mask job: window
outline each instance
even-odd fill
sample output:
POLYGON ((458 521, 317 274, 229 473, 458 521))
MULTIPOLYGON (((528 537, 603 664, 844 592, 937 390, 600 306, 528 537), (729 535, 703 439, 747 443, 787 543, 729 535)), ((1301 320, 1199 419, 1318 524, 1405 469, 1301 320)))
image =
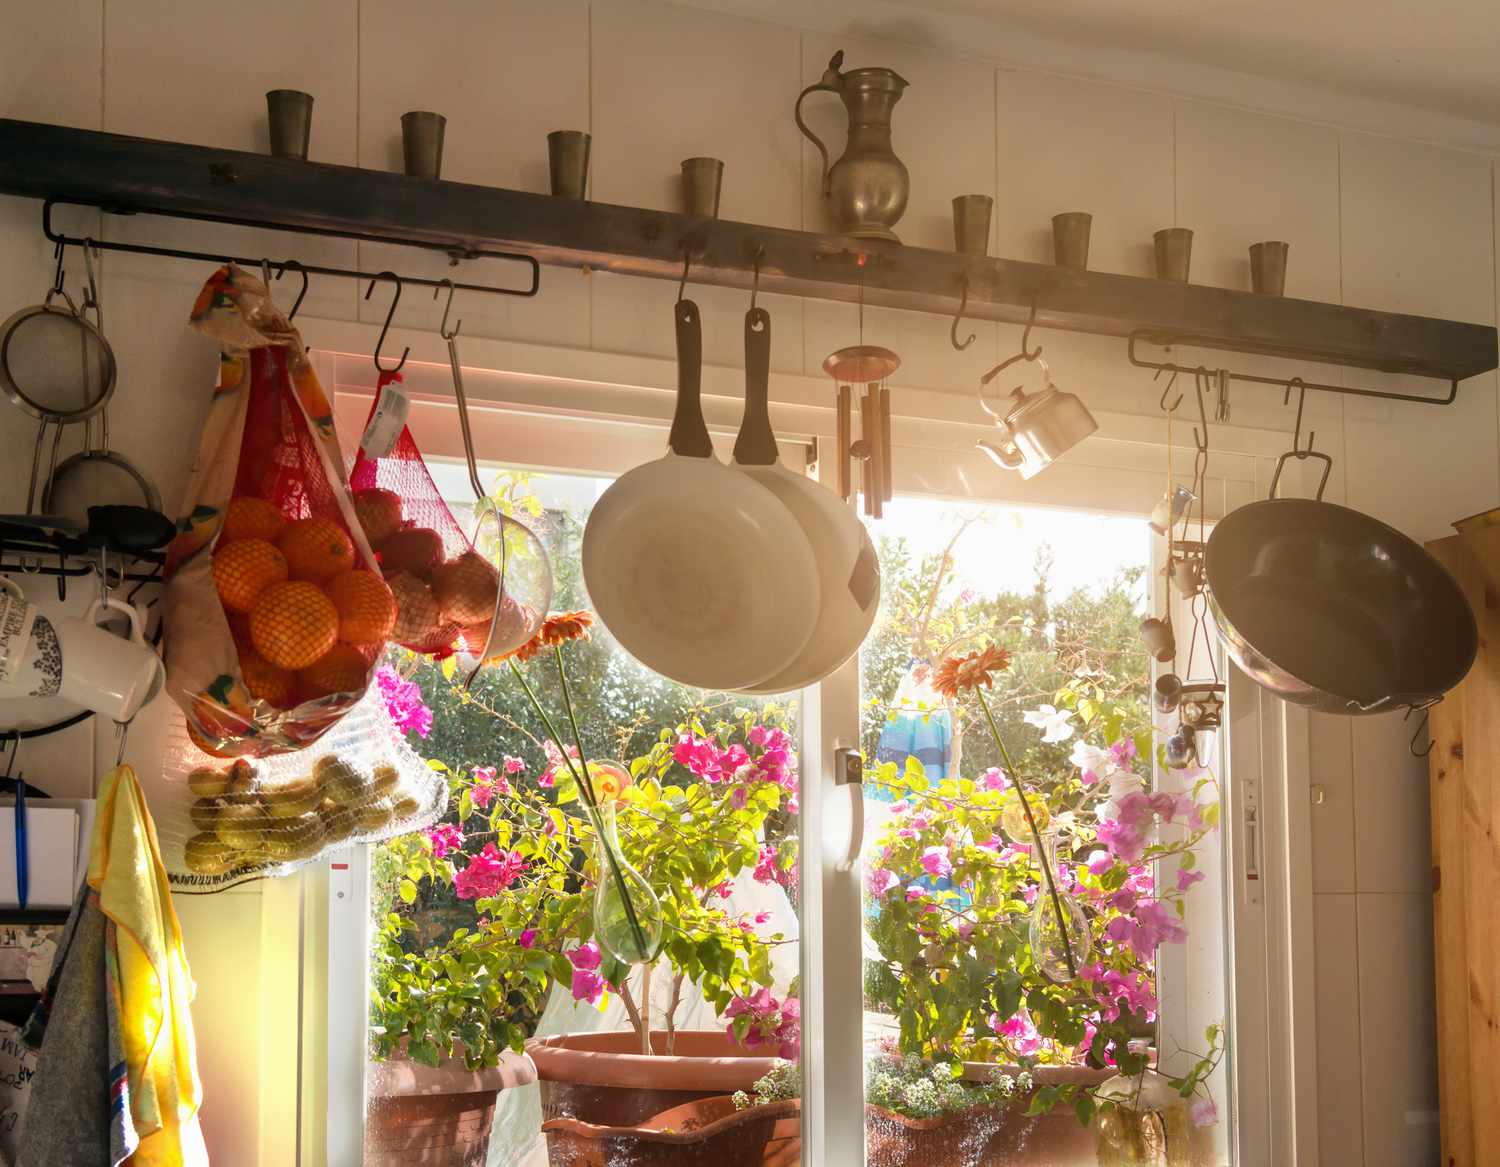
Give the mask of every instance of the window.
MULTIPOLYGON (((758 881, 751 866, 717 907, 753 922, 763 915, 775 967, 770 1001, 738 1008, 768 1041, 787 1023, 786 999, 796 993, 801 1009, 803 1161, 833 1165, 895 1162, 880 1151, 893 1132, 865 1122, 863 1083, 893 1042, 902 1044, 902 976, 923 966, 944 984, 988 970, 960 967, 956 949, 941 950, 907 911, 887 910, 872 888, 883 842, 914 816, 910 785, 920 777, 932 789, 950 776, 974 783, 1002 763, 972 693, 945 709, 912 665, 995 641, 1013 652, 1012 667, 997 675, 992 711, 1023 776, 1035 766, 1058 829, 1049 841, 1069 894, 1091 912, 1098 877, 1086 873, 1099 841, 1063 829, 1095 806, 1073 759, 1079 736, 1104 750, 1114 741, 1083 734, 1078 702, 1110 704, 1121 721, 1147 722, 1153 673, 1135 631, 1141 616, 1173 601, 1160 572, 1161 549, 1141 518, 1098 513, 1104 487, 1081 488, 1076 478, 1065 494, 1075 510, 900 495, 871 531, 882 542, 883 615, 857 662, 808 693, 761 703, 689 692, 642 671, 598 628, 580 667, 595 721, 582 727, 589 753, 630 763, 665 729, 675 741, 682 713, 699 711, 688 748, 712 741, 703 768, 736 739, 719 721, 732 708, 747 712, 739 740, 749 751, 748 728, 775 724, 798 743, 799 803, 766 816, 754 839, 757 867, 767 848, 779 873, 758 881), (859 747, 868 759, 864 793, 832 784, 834 750, 859 747), (1073 737, 1049 743, 1022 715, 1049 705, 1072 714, 1073 737), (845 856, 863 819, 862 865, 845 856), (820 943, 798 945, 804 924, 820 943)), ((520 506, 532 499, 559 573, 558 608, 583 605, 575 547, 589 508, 615 473, 660 449, 653 426, 636 426, 613 453, 587 438, 589 422, 532 414, 495 423, 492 433, 525 432, 525 443, 484 440, 489 418, 478 421, 481 448, 511 452, 528 470, 505 472, 520 506), (590 474, 569 473, 579 451, 587 451, 590 474)), ((1224 895, 1216 835, 1198 847, 1187 944, 1162 944, 1129 987, 1135 1002, 1158 998, 1155 1019, 1143 1008, 1139 1028, 1168 1074, 1183 1075, 1206 1045, 1204 1030, 1237 1008, 1226 987, 1226 946, 1238 899, 1224 895)), ((347 875, 351 900, 366 908, 353 935, 369 966, 331 971, 330 1047, 343 1008, 345 1065, 364 1083, 366 1062, 361 1010, 347 1003, 353 984, 376 984, 391 950, 378 939, 393 908, 412 944, 480 923, 473 904, 419 879, 412 903, 403 900, 404 870, 376 851, 364 876, 356 856, 347 875)), ((1044 882, 1010 786, 995 790, 996 835, 1016 873, 997 887, 964 887, 951 868, 955 854, 980 840, 972 822, 951 842, 936 835, 905 859, 920 870, 896 871, 902 897, 915 885, 940 910, 965 923, 981 894, 1026 918, 1012 930, 1027 939, 1044 882)), ((457 770, 518 756, 528 782, 548 771, 535 722, 520 695, 498 674, 477 686, 477 699, 517 724, 497 746, 490 712, 475 725, 437 666, 418 677, 441 723, 425 749, 457 770)), ((968 1042, 987 1030, 992 1040, 967 1060, 1017 1068, 1023 1058, 1061 1056, 1041 1031, 1083 1016, 1059 1006, 1047 1022, 992 998, 962 1003, 968 1042)), ((501 1098, 489 1163, 539 1165, 540 1103, 519 1090, 501 1098)), ((609 993, 604 1013, 560 991, 515 1015, 546 1030, 624 1027, 629 1011, 619 993, 609 993)), ((1210 1162, 1232 1162, 1234 1109, 1226 1062, 1209 1079, 1222 1122, 1193 1138, 1210 1162)), ((985 493, 946 472, 951 455, 897 448, 907 486, 985 493)), ((1079 1162, 1094 1162, 1098 1134, 1082 1130, 1067 1096, 1045 1128, 1079 1162)), ((1017 1116, 983 1135, 1020 1148, 1042 1128, 1017 1116)), ((435 475, 449 498, 467 498, 467 477, 459 465, 433 458, 435 475)), ((677 1024, 724 1030, 727 1018, 689 998, 677 1024)), ((973 1086, 987 1103, 1002 1101, 986 1067, 975 1067, 973 1086)), ((675 990, 654 984, 652 1031, 665 1031, 662 1004, 675 990)), ((345 1109, 362 1116, 368 1099, 363 1087, 345 1091, 345 1109)), ((1150 872, 1155 886, 1176 886, 1177 869, 1164 862, 1150 872)), ((887 1074, 870 1088, 888 1099, 904 1085, 887 1074)), ((1225 753, 1228 728, 1201 743, 1204 753, 1225 753)), ((1146 790, 1188 794, 1158 772, 1146 790)), ((331 1073, 329 1142, 334 1146, 336 1100, 331 1073)), ((1071 1085, 1064 1072, 1038 1075, 1044 1085, 1071 1085)), ((631 825, 620 816, 625 856, 632 856, 631 825)), ((1127 491, 1133 501, 1160 488, 1153 473, 1151 487, 1127 491)), ((464 826, 470 853, 484 832, 464 826)), ((1156 824, 1165 841, 1179 826, 1156 824)), ((671 781, 687 780, 674 758, 671 781)), ((639 978, 628 986, 638 1007, 639 978)))

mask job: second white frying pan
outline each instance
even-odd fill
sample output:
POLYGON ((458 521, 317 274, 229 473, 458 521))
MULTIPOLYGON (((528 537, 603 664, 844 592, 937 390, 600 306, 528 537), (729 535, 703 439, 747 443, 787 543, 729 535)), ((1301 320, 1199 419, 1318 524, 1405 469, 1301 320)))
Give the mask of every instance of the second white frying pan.
POLYGON ((610 486, 592 510, 583 536, 582 563, 586 588, 601 621, 630 654, 651 669, 678 682, 707 689, 744 689, 783 672, 808 642, 819 613, 819 573, 808 538, 785 505, 760 483, 723 465, 715 458, 700 406, 701 330, 697 304, 680 299, 675 306, 679 383, 668 453, 662 459, 633 469, 610 486))

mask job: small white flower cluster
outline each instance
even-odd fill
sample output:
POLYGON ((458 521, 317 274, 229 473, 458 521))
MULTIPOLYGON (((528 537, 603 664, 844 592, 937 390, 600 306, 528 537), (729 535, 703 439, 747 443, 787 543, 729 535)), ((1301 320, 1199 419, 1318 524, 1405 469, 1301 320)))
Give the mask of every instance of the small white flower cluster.
POLYGON ((732 1101, 737 1110, 747 1109, 751 1106, 798 1098, 800 1094, 801 1083, 800 1066, 797 1062, 779 1059, 770 1071, 753 1084, 754 1095, 739 1091, 732 1095, 732 1101))
POLYGON ((997 1071, 992 1081, 985 1083, 966 1082, 960 1078, 961 1066, 947 1063, 928 1063, 909 1055, 903 1058, 888 1057, 875 1060, 868 1067, 866 1095, 868 1103, 912 1118, 923 1119, 964 1111, 981 1105, 1002 1110, 1019 1096, 1024 1098, 1032 1088, 1031 1074, 1023 1072, 1014 1076, 997 1071))

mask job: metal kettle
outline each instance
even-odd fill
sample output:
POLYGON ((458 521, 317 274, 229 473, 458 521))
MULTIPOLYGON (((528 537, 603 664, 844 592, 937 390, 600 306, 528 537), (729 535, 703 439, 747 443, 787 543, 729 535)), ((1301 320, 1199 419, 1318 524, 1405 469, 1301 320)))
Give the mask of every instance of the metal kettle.
POLYGON ((1034 357, 1043 370, 1044 383, 1041 389, 1029 395, 1018 385, 1011 393, 1012 403, 1002 413, 991 407, 981 392, 980 400, 983 407, 995 420, 1001 435, 997 441, 979 439, 976 444, 1002 467, 1020 471, 1022 479, 1030 479, 1083 439, 1098 430, 1097 423, 1077 395, 1059 390, 1052 382, 1049 368, 1042 358, 1034 357))
POLYGON ((900 241, 891 228, 900 219, 907 206, 910 187, 909 171, 891 148, 891 125, 893 110, 909 83, 891 69, 872 67, 840 72, 844 55, 842 49, 833 56, 819 83, 804 88, 793 109, 797 127, 818 149, 822 158, 823 196, 830 199, 841 231, 853 237, 900 241), (821 91, 831 92, 842 98, 848 118, 847 142, 843 155, 830 166, 827 146, 808 128, 801 115, 802 102, 809 94, 821 91))

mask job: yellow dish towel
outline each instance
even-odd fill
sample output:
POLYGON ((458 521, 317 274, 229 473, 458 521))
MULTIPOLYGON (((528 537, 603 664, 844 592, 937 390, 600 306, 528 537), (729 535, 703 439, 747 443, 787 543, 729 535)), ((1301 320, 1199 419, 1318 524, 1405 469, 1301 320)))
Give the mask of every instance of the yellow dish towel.
POLYGON ((197 1116, 202 1099, 190 1010, 194 989, 156 833, 133 768, 120 765, 104 777, 99 800, 87 882, 99 893, 101 908, 111 924, 106 954, 108 990, 115 995, 125 1056, 131 1118, 141 1143, 127 1162, 133 1167, 207 1167, 208 1158, 197 1116))

